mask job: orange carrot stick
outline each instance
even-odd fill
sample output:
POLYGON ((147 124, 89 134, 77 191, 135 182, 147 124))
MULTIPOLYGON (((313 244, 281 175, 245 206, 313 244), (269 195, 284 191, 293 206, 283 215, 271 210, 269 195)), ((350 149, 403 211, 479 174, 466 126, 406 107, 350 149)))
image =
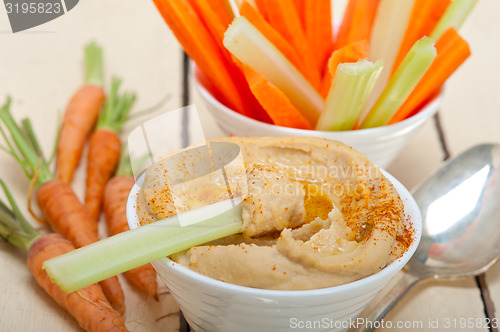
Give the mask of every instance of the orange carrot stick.
POLYGON ((104 92, 102 88, 102 49, 93 42, 85 48, 86 68, 87 73, 85 83, 72 97, 66 109, 63 120, 57 150, 57 159, 56 163, 57 171, 57 177, 62 180, 70 183, 74 172, 80 160, 84 145, 87 138, 96 123, 98 115, 105 98, 104 92))
POLYGON ((290 101, 283 92, 282 92, 268 81, 260 74, 248 66, 243 65, 244 67, 244 72, 251 89, 257 99, 268 113, 275 124, 280 126, 304 129, 312 129, 311 125, 301 113, 290 101))
MULTIPOLYGON (((41 152, 33 148, 40 145, 36 142, 36 137, 24 135, 20 127, 15 121, 10 111, 10 98, 6 104, 0 108, 0 119, 8 130, 10 137, 3 135, 8 142, 11 155, 16 156, 16 160, 21 164, 37 190, 36 195, 37 202, 39 207, 52 229, 56 231, 72 242, 74 246, 78 248, 89 244, 98 241, 98 237, 93 228, 93 222, 88 212, 74 192, 69 183, 55 178, 50 171, 47 163, 41 152), (17 146, 17 152, 12 147, 17 146)), ((103 287, 106 296, 116 310, 121 313, 125 310, 125 305, 123 292, 117 278, 113 277, 103 287)))
POLYGON ((369 56, 369 45, 366 40, 362 40, 345 46, 337 50, 333 53, 328 61, 328 73, 324 77, 322 85, 321 93, 323 97, 327 96, 329 92, 334 73, 336 72, 337 66, 341 63, 351 63, 356 62, 369 56))
POLYGON ((214 39, 206 29, 202 21, 187 0, 153 0, 156 6, 166 22, 181 44, 186 52, 197 65, 209 78, 215 82, 214 86, 220 91, 220 95, 224 96, 223 103, 238 112, 243 113, 244 109, 243 101, 239 92, 224 62, 224 58, 214 39))
POLYGON ((260 13, 262 14, 265 19, 269 22, 269 14, 268 10, 271 5, 272 7, 272 0, 255 0, 255 4, 260 13))
POLYGON ((397 56, 392 69, 392 74, 395 72, 402 61, 415 42, 425 36, 429 36, 451 2, 451 0, 415 0, 410 17, 410 19, 397 56))
POLYGON ((314 51, 315 59, 318 70, 322 75, 324 70, 326 61, 327 61, 333 49, 332 30, 331 0, 306 0, 303 12, 305 17, 304 22, 304 28, 305 34, 310 46, 314 51))
POLYGON ((85 197, 85 206, 89 212, 94 222, 94 230, 97 236, 97 223, 100 216, 105 187, 107 182, 113 174, 118 164, 120 158, 121 144, 120 138, 118 134, 123 126, 129 118, 129 112, 135 99, 135 95, 127 93, 119 94, 118 90, 121 83, 119 79, 113 78, 110 93, 105 105, 99 117, 96 129, 90 137, 87 159, 87 173, 85 197))
POLYGON ((290 45, 288 41, 266 21, 260 12, 245 0, 240 7, 240 15, 245 17, 253 25, 272 43, 276 46, 276 48, 311 82, 312 77, 306 76, 310 74, 304 61, 294 48, 290 45))
POLYGON ((52 282, 48 276, 46 271, 42 268, 43 262, 49 259, 71 251, 75 248, 69 241, 57 234, 48 234, 39 238, 31 245, 28 255, 28 266, 31 273, 37 282, 59 305, 70 313, 84 330, 89 331, 101 332, 118 331, 127 331, 126 327, 119 313, 114 310, 104 295, 99 285, 94 284, 75 292, 68 294, 62 291, 59 286, 52 282))
POLYGON ((436 43, 437 56, 423 77, 402 106, 394 115, 388 123, 391 124, 401 121, 408 117, 427 101, 437 93, 445 82, 452 74, 471 54, 468 43, 458 34, 454 28, 450 28, 444 33, 436 43))
POLYGON ((350 0, 345 11, 342 22, 340 26, 336 41, 334 46, 338 49, 350 44, 363 40, 370 41, 370 37, 373 24, 380 0, 350 0))
MULTIPOLYGON (((129 175, 117 175, 107 183, 104 196, 104 210, 108 229, 110 236, 129 230, 126 214, 126 205, 130 191, 134 185, 135 181, 133 177, 129 175)), ((156 272, 150 263, 128 271, 124 273, 125 277, 140 289, 144 291, 155 298, 157 298, 157 279, 156 272)))
MULTIPOLYGON (((52 228, 57 232, 69 240, 77 248, 90 244, 99 240, 93 228, 94 223, 87 210, 81 203, 69 184, 63 181, 57 179, 46 182, 38 188, 36 197, 38 205, 43 214, 52 228)), ((113 306, 118 312, 123 313, 125 309, 124 295, 117 277, 115 276, 100 283, 106 296, 113 306)))
POLYGON ((315 88, 319 89, 320 85, 321 74, 314 61, 313 51, 307 39, 301 23, 300 18, 292 0, 276 0, 267 5, 266 10, 268 16, 268 20, 273 26, 285 39, 289 41, 305 62, 305 63, 310 74, 305 77, 311 77, 310 82, 315 88))
POLYGON ((310 1, 308 0, 293 0, 294 5, 299 15, 302 25, 302 27, 305 27, 305 11, 306 1, 310 1))

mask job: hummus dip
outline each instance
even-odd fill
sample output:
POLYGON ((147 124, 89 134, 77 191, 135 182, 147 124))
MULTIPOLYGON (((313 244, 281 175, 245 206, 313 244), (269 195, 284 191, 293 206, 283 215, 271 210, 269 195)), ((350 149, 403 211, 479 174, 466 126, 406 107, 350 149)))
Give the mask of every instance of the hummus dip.
MULTIPOLYGON (((223 238, 171 256, 173 260, 195 271, 215 279, 239 285, 258 288, 280 290, 302 290, 328 287, 348 283, 376 273, 403 254, 412 241, 412 230, 406 227, 403 204, 393 185, 364 155, 341 143, 324 139, 300 137, 284 137, 244 138, 233 137, 215 140, 239 144, 243 158, 248 186, 247 193, 242 203, 243 228, 241 234, 223 238)), ((137 208, 141 223, 148 223, 177 213, 174 207, 172 193, 167 184, 165 167, 160 160, 146 171, 144 184, 138 195, 137 208)), ((197 200, 205 200, 209 203, 224 199, 228 192, 219 190, 221 186, 207 184, 201 192, 195 195, 197 200)))

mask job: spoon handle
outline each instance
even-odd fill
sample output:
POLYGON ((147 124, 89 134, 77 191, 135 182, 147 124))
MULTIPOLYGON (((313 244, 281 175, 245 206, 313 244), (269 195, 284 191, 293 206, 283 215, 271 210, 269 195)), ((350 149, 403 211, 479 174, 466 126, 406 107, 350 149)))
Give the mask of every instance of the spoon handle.
POLYGON ((393 280, 386 285, 380 293, 375 296, 375 297, 361 313, 356 320, 356 326, 350 329, 349 332, 364 331, 362 332, 373 331, 376 326, 380 326, 376 322, 380 322, 383 318, 390 310, 406 293, 410 288, 420 280, 420 278, 409 273, 401 272, 395 276, 393 280))

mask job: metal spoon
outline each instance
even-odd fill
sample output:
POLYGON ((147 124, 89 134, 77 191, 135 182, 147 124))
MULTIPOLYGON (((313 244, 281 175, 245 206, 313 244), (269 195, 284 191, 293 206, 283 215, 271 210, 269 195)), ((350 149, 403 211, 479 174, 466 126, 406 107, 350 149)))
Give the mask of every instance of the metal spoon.
POLYGON ((401 277, 388 292, 382 291, 363 311, 358 322, 372 322, 350 329, 350 331, 371 331, 375 322, 380 321, 414 284, 422 280, 431 278, 438 279, 453 279, 477 275, 483 273, 497 261, 500 256, 500 184, 500 144, 482 144, 469 149, 444 165, 428 179, 416 188, 413 195, 422 212, 423 222, 423 232, 421 241, 414 255, 405 267, 406 272, 401 272, 396 278, 401 277))

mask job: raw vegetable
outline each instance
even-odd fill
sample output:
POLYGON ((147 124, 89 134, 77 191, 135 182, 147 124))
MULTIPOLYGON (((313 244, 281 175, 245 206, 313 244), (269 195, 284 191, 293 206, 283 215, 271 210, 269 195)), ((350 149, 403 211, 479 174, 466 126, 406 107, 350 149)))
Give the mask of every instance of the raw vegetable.
MULTIPOLYGON (((104 209, 108 231, 111 236, 130 230, 127 220, 126 211, 126 206, 129 194, 135 183, 135 179, 131 176, 132 171, 127 153, 122 152, 119 168, 112 179, 106 185, 104 196, 104 209)), ((133 284, 140 289, 157 299, 158 299, 157 289, 158 285, 156 272, 150 263, 138 267, 124 272, 125 277, 133 284)))
POLYGON ((367 59, 369 55, 369 46, 366 40, 347 45, 333 52, 328 62, 328 72, 325 76, 323 80, 321 93, 325 98, 329 94, 333 78, 335 74, 338 65, 342 63, 349 63, 356 62, 362 59, 367 59))
POLYGON ((425 37, 417 41, 403 61, 400 67, 396 72, 371 111, 361 124, 360 128, 370 128, 385 125, 408 97, 411 92, 425 73, 437 55, 433 39, 425 37))
POLYGON ((449 7, 439 21, 437 25, 431 35, 435 40, 439 39, 442 34, 449 28, 452 27, 458 31, 461 26, 472 10, 476 4, 478 0, 453 0, 449 7))
POLYGON ((303 76, 270 41, 265 38, 245 17, 240 17, 235 19, 226 32, 224 43, 225 47, 237 58, 243 63, 249 66, 261 74, 284 93, 310 123, 315 124, 318 118, 324 103, 322 98, 303 76))
POLYGON ((85 63, 86 71, 84 85, 78 89, 71 99, 66 109, 60 133, 59 143, 57 149, 57 159, 56 163, 57 173, 57 178, 70 184, 74 172, 81 158, 82 152, 87 138, 90 134, 97 120, 99 112, 105 99, 105 94, 103 88, 103 62, 102 49, 95 43, 91 43, 85 47, 85 63))
POLYGON ((397 55, 396 59, 392 68, 392 75, 396 70, 402 61, 415 42, 425 36, 429 36, 444 13, 450 4, 452 0, 415 0, 410 17, 408 25, 397 55))
POLYGON ((454 28, 449 28, 436 43, 437 56, 430 67, 405 102, 391 119, 388 124, 392 124, 397 122, 403 120, 419 109, 424 103, 437 94, 444 83, 453 73, 471 54, 468 43, 458 34, 454 28))
POLYGON ((335 44, 335 48, 338 49, 350 44, 364 40, 370 41, 373 23, 376 15, 380 0, 349 0, 341 23, 335 44))
POLYGON ((51 279, 67 292, 74 291, 98 281, 181 251, 213 240, 241 232, 242 223, 241 214, 241 204, 230 200, 226 200, 194 210, 189 211, 154 223, 139 227, 130 231, 121 233, 45 262, 44 267, 51 279))
MULTIPOLYGON (((0 119, 10 134, 10 138, 3 128, 1 132, 8 145, 10 154, 20 164, 28 178, 30 178, 35 189, 37 202, 39 207, 52 229, 66 238, 76 247, 81 247, 97 241, 98 237, 93 230, 93 222, 88 212, 67 182, 54 178, 43 155, 36 151, 33 147, 38 145, 34 139, 24 134, 13 118, 10 112, 10 97, 0 110, 0 119)), ((121 313, 125 311, 124 295, 117 278, 113 277, 102 282, 103 291, 115 310, 121 313)))
POLYGON ((332 53, 333 47, 332 15, 331 0, 310 0, 305 2, 303 12, 305 17, 303 23, 305 36, 309 44, 310 49, 314 50, 313 59, 316 63, 317 68, 316 69, 319 74, 322 75, 325 67, 326 62, 332 53))
POLYGON ((241 5, 240 10, 241 17, 242 15, 263 34, 292 64, 311 82, 312 78, 303 60, 297 52, 281 34, 274 29, 274 27, 267 22, 258 10, 245 0, 241 5))
POLYGON ((57 234, 50 234, 42 235, 33 228, 23 216, 4 182, 0 180, 0 184, 10 204, 0 201, 0 237, 5 241, 27 252, 27 265, 32 275, 38 284, 57 304, 70 313, 84 330, 95 332, 128 331, 119 313, 112 309, 110 304, 104 295, 101 288, 98 284, 93 284, 78 291, 70 294, 64 292, 54 283, 50 280, 42 266, 43 261, 74 250, 74 246, 67 240, 57 234))
MULTIPOLYGON (((304 61, 309 73, 311 76, 311 83, 315 88, 319 88, 321 73, 316 66, 311 46, 302 25, 301 20, 292 0, 274 0, 271 4, 267 5, 266 12, 266 17, 269 22, 296 50, 304 61)), ((324 1, 322 0, 314 0, 317 1, 324 1)))
POLYGON ((273 85, 261 75, 248 66, 245 66, 244 70, 247 80, 254 95, 270 116, 275 124, 281 126, 303 129, 312 129, 311 125, 294 106, 286 96, 286 95, 273 85))
POLYGON ((100 215, 105 186, 107 182, 117 167, 120 158, 121 144, 120 138, 118 134, 123 126, 129 118, 129 112, 135 99, 135 95, 128 93, 119 94, 118 92, 121 82, 119 79, 113 78, 111 85, 111 89, 103 109, 100 114, 96 128, 90 137, 87 159, 87 173, 85 197, 85 206, 93 220, 93 228, 96 235, 98 234, 97 229, 97 225, 100 215))
POLYGON ((155 5, 183 47, 185 51, 197 65, 210 79, 214 81, 214 87, 220 92, 221 101, 229 107, 243 114, 245 113, 244 101, 227 67, 223 56, 215 41, 195 11, 187 0, 154 0, 155 5))
POLYGON ((382 69, 383 65, 381 61, 373 63, 364 59, 354 63, 341 63, 337 67, 333 82, 323 111, 316 127, 317 130, 332 130, 337 131, 352 130, 376 81, 382 69))
POLYGON ((373 26, 370 42, 370 54, 369 59, 373 61, 383 60, 384 68, 370 96, 362 113, 361 120, 367 115, 388 85, 389 80, 391 76, 391 71, 405 32, 413 5, 415 0, 381 0, 378 8, 373 26))

